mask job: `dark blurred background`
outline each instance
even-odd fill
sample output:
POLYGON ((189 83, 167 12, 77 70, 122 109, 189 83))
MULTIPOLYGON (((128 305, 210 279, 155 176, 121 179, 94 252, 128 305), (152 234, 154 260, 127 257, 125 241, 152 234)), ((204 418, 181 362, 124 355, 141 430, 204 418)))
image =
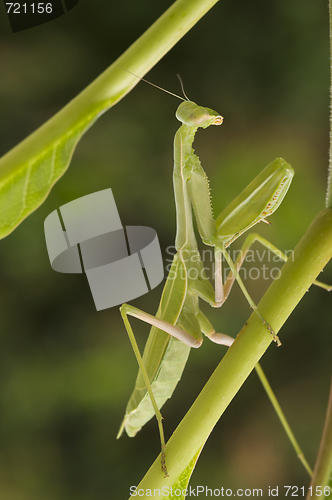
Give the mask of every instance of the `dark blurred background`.
MULTIPOLYGON (((0 500, 98 500, 128 498, 130 485, 136 485, 159 452, 157 424, 153 420, 134 438, 115 439, 137 372, 136 362, 117 308, 96 313, 85 275, 56 274, 50 267, 44 239, 43 220, 53 209, 80 196, 111 187, 124 225, 146 225, 157 229, 163 250, 174 243, 175 215, 172 187, 172 140, 178 125, 174 115, 178 101, 142 82, 88 131, 79 144, 67 173, 54 187, 45 203, 0 244, 1 287, 0 292, 1 327, 0 332, 0 500)), ((324 203, 328 160, 329 82, 328 16, 326 1, 297 0, 241 1, 220 1, 146 77, 171 91, 180 92, 176 74, 180 72, 190 99, 218 110, 226 118, 222 126, 199 132, 194 146, 210 178, 214 211, 216 215, 271 161, 281 156, 294 166, 296 177, 280 209, 270 219, 272 224, 257 229, 282 250, 292 250, 324 203)), ((65 16, 33 29, 12 34, 3 3, 0 8, 0 155, 5 153, 55 113, 105 69, 171 5, 172 1, 154 0, 129 1, 83 0, 65 16)), ((263 488, 288 485, 307 486, 309 478, 294 453, 254 372, 218 423, 197 464, 191 484, 233 488, 263 488)), ((314 464, 323 424, 331 372, 331 298, 325 291, 312 287, 280 332, 283 347, 272 345, 261 362, 310 463, 314 464)), ((227 349, 205 341, 201 349, 191 353, 183 378, 163 410, 166 437, 171 435, 227 349)), ((218 331, 236 336, 251 312, 237 285, 221 311, 203 307, 218 331)), ((152 314, 156 311, 163 285, 132 303, 152 314)), ((245 282, 257 302, 269 284, 265 279, 245 282)), ((143 347, 149 328, 133 321, 139 344, 143 347)), ((331 264, 320 279, 332 283, 331 264)))

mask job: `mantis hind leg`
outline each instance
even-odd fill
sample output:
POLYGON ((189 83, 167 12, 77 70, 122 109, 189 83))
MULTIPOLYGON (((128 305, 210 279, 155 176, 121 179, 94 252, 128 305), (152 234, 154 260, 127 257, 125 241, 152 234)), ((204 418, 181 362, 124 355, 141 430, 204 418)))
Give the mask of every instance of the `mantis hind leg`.
MULTIPOLYGON (((146 387, 148 392, 157 418, 160 437, 161 445, 161 466, 162 470, 166 477, 168 477, 167 467, 165 462, 166 454, 166 449, 163 426, 162 421, 163 418, 157 405, 146 370, 144 363, 142 358, 132 329, 127 316, 126 306, 131 307, 124 304, 120 309, 122 318, 138 363, 143 376, 146 387)), ((121 433, 122 429, 121 428, 118 437, 121 433)))
MULTIPOLYGON (((135 317, 171 335, 190 347, 199 348, 202 343, 202 337, 194 328, 190 328, 190 323, 185 323, 182 328, 155 316, 149 314, 133 306, 127 304, 123 304, 120 309, 124 323, 128 315, 135 317)), ((180 319, 181 317, 189 315, 180 314, 178 323, 182 326, 180 319)))
MULTIPOLYGON (((282 425, 298 457, 311 477, 312 472, 304 455, 296 439, 276 397, 259 363, 255 367, 256 372, 271 402, 282 425)), ((222 336, 224 341, 219 343, 230 346, 234 342, 233 338, 223 334, 216 334, 214 328, 210 322, 200 310, 197 316, 197 318, 201 326, 202 331, 211 341, 217 342, 213 339, 213 335, 222 336)))
MULTIPOLYGON (((171 335, 191 347, 199 347, 202 343, 202 338, 198 321, 195 319, 194 315, 186 314, 180 315, 180 322, 181 328, 168 322, 144 312, 137 308, 127 304, 123 304, 120 309, 121 315, 140 369, 157 419, 161 444, 161 468, 167 478, 168 476, 166 461, 166 447, 162 422, 162 417, 152 390, 151 383, 143 360, 141 355, 131 326, 128 317, 129 316, 135 317, 171 335)), ((118 434, 119 437, 123 429, 124 423, 118 434)))
POLYGON ((222 333, 216 333, 213 326, 205 315, 200 311, 199 311, 196 317, 199 322, 201 330, 207 338, 213 342, 218 344, 227 346, 231 346, 234 341, 234 338, 222 333))

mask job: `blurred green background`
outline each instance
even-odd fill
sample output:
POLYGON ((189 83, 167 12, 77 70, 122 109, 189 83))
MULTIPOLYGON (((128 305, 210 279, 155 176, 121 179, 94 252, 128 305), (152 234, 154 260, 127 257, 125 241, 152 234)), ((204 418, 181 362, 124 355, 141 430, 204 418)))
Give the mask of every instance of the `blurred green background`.
MULTIPOLYGON (((68 171, 55 186, 45 203, 0 244, 0 322, 0 500, 97 500, 128 498, 130 485, 136 485, 159 452, 158 430, 153 420, 134 438, 115 439, 137 373, 137 365, 117 308, 96 313, 85 275, 56 274, 50 267, 44 239, 43 221, 52 210, 78 197, 111 187, 124 225, 146 225, 157 229, 164 255, 166 247, 174 244, 175 214, 172 187, 172 140, 178 124, 174 116, 177 100, 141 82, 123 101, 96 122, 80 142, 68 171)), ((257 230, 284 251, 293 248, 324 203, 328 160, 329 82, 328 15, 326 1, 297 0, 247 1, 220 1, 147 76, 151 81, 179 94, 176 72, 181 74, 189 99, 217 110, 226 118, 222 126, 199 132, 194 146, 210 178, 214 211, 216 215, 270 162, 281 155, 293 166, 297 175, 279 211, 270 218, 272 226, 261 225, 257 230)), ((5 153, 55 113, 113 62, 173 2, 164 0, 116 1, 97 0, 90 2, 81 0, 76 8, 53 22, 12 35, 3 3, 0 9, 0 155, 5 153)), ((255 374, 251 375, 216 427, 197 464, 191 484, 219 488, 263 488, 288 485, 306 486, 309 479, 294 453, 255 374)), ((322 290, 311 288, 279 334, 284 345, 279 349, 272 345, 261 362, 310 463, 314 464, 326 409, 331 367, 331 296, 322 290)), ((166 436, 170 436, 227 349, 205 341, 202 348, 192 353, 182 379, 170 401, 163 408, 166 436)), ((237 285, 221 311, 205 309, 218 331, 236 336, 251 312, 237 285)), ((163 285, 132 303, 152 314, 156 311, 163 285)), ((266 280, 245 282, 257 302, 269 284, 266 280)), ((133 325, 142 348, 149 329, 138 321, 133 325)), ((320 278, 332 283, 331 264, 320 278)))

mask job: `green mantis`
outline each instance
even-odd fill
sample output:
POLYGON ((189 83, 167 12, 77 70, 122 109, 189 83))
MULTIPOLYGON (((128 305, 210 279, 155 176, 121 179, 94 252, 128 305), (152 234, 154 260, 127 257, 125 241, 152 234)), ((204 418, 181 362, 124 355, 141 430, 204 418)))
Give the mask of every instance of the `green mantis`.
MULTIPOLYGON (((125 429, 129 436, 134 436, 155 413, 158 423, 162 448, 161 459, 163 473, 168 476, 165 460, 165 443, 160 409, 173 392, 183 372, 191 347, 198 348, 203 342, 203 334, 216 343, 230 346, 234 339, 221 333, 217 333, 208 319, 199 308, 199 298, 214 307, 220 307, 226 300, 236 280, 252 308, 267 328, 277 345, 281 344, 279 338, 260 313, 247 291, 239 274, 239 270, 250 247, 256 240, 285 261, 286 256, 273 245, 257 234, 250 234, 245 241, 240 254, 234 264, 226 249, 240 236, 259 222, 263 221, 278 208, 287 192, 294 174, 293 168, 282 159, 277 159, 266 167, 249 185, 215 220, 212 213, 208 178, 192 148, 193 141, 198 128, 206 128, 212 125, 222 125, 223 117, 213 110, 199 106, 188 100, 178 106, 176 116, 182 124, 174 138, 174 162, 173 181, 177 216, 176 251, 164 288, 156 317, 127 304, 121 306, 120 311, 140 368, 134 390, 128 403, 125 416, 118 435, 125 429), (202 242, 214 248, 215 258, 215 288, 207 279, 197 246, 192 217, 193 211, 202 242), (152 325, 142 358, 139 351, 128 317, 128 315, 152 325), (230 271, 224 284, 222 278, 222 256, 228 264, 230 271)), ((323 288, 330 288, 317 282, 323 288)))
MULTIPOLYGON (((215 343, 231 345, 233 338, 215 332, 213 326, 199 308, 199 298, 205 301, 213 307, 219 307, 225 302, 236 279, 251 306, 273 336, 273 340, 280 346, 279 339, 259 312, 249 295, 238 273, 252 240, 246 240, 241 254, 234 264, 226 249, 236 238, 274 212, 282 201, 289 187, 294 173, 292 168, 282 159, 278 159, 266 167, 242 193, 214 220, 212 213, 208 178, 192 148, 197 129, 222 124, 223 118, 217 112, 197 105, 190 101, 184 101, 178 108, 176 116, 182 124, 174 138, 174 167, 173 178, 177 218, 177 229, 175 245, 177 252, 173 260, 156 316, 148 314, 128 304, 123 304, 120 311, 140 367, 134 391, 129 401, 119 435, 125 430, 129 436, 134 436, 153 415, 157 415, 162 447, 162 469, 167 476, 165 461, 165 444, 160 409, 173 392, 182 374, 191 347, 198 348, 202 343, 202 333, 215 343), (207 278, 199 255, 193 226, 192 211, 195 215, 199 232, 204 243, 215 248, 215 290, 207 278), (136 317, 152 326, 142 359, 138 349, 128 316, 136 317), (224 285, 222 281, 222 255, 231 270, 224 285)), ((280 251, 257 235, 259 241, 279 255, 280 251)))

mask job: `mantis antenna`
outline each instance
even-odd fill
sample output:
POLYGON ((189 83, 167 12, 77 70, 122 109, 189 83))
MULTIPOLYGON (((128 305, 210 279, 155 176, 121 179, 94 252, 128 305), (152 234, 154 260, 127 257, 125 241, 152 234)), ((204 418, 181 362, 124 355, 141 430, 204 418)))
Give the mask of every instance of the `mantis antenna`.
POLYGON ((178 73, 177 75, 178 79, 179 79, 182 91, 183 94, 187 101, 191 101, 190 100, 187 96, 184 90, 184 87, 182 79, 180 75, 178 73))
MULTIPOLYGON (((161 90, 173 96, 178 98, 183 101, 186 100, 182 97, 178 96, 178 95, 167 90, 145 79, 139 76, 127 69, 126 69, 119 65, 116 65, 125 71, 131 74, 140 80, 145 82, 152 86, 161 90)), ((184 92, 182 83, 181 79, 180 79, 182 90, 188 101, 188 99, 184 92)))

